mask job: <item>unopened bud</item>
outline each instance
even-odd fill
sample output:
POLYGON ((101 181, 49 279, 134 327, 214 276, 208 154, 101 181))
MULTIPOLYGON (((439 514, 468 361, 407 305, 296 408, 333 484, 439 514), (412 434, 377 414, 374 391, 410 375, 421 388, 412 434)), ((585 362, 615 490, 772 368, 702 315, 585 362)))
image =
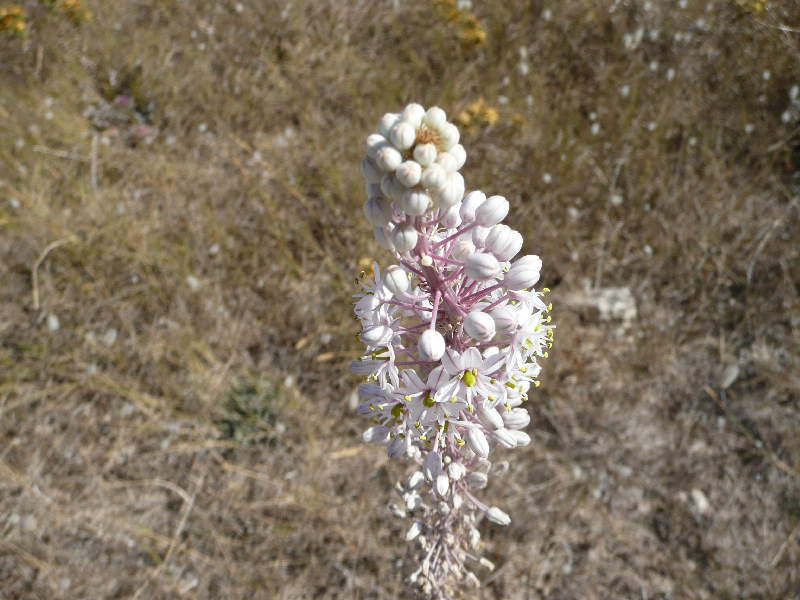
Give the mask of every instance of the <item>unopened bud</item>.
POLYGON ((457 203, 450 207, 440 221, 440 224, 447 229, 452 229, 456 228, 461 224, 460 209, 460 203, 457 203))
POLYGON ((509 260, 519 253, 522 247, 523 239, 520 233, 503 224, 497 224, 490 229, 485 241, 485 247, 497 257, 499 261, 504 262, 509 260))
POLYGON ((413 159, 423 167, 427 167, 435 162, 438 154, 437 150, 434 144, 428 143, 420 144, 415 147, 413 153, 413 159))
POLYGON ((384 278, 384 285, 395 295, 399 296, 406 292, 410 286, 410 284, 407 271, 398 265, 391 265, 386 270, 384 278))
POLYGON ((516 438, 512 435, 512 431, 504 428, 502 428, 493 432, 493 437, 497 440, 499 444, 507 448, 513 448, 517 446, 516 438))
POLYGON ((422 530, 422 524, 418 521, 414 521, 407 531, 405 538, 408 542, 412 541, 419 536, 422 530))
POLYGON ((403 193, 398 204, 400 209, 407 214, 414 216, 418 216, 423 214, 427 211, 431 204, 431 198, 429 194, 423 190, 417 189, 406 189, 403 193))
POLYGON ((444 110, 437 106, 435 106, 428 109, 424 117, 423 122, 428 125, 437 129, 442 126, 448 121, 444 110))
POLYGON ((482 227, 491 227, 499 223, 505 218, 509 211, 509 203, 503 196, 496 195, 487 198, 486 202, 481 204, 476 211, 476 215, 475 219, 482 227))
POLYGON ((375 159, 378 166, 385 172, 392 172, 402 163, 402 156, 397 149, 387 144, 376 151, 375 159))
POLYGON ((388 138, 389 133, 394 126, 400 119, 400 114, 396 113, 385 113, 381 119, 377 128, 384 138, 388 138))
POLYGON ((501 305, 494 308, 489 311, 496 325, 497 332, 506 333, 510 333, 517 327, 517 316, 514 310, 505 305, 501 305))
POLYGON ((419 103, 409 103, 404 109, 401 115, 402 120, 411 124, 415 129, 419 128, 425 115, 425 110, 419 103))
POLYGON ((536 284, 539 280, 542 263, 541 259, 535 255, 526 255, 515 261, 511 266, 510 270, 505 275, 503 282, 505 287, 510 290, 517 291, 528 288, 536 284))
POLYGON ((466 436, 468 445, 477 456, 485 458, 489 453, 489 446, 487 438, 481 430, 477 427, 470 427, 467 432, 466 436))
POLYGON ((523 408, 515 408, 510 411, 502 411, 501 416, 506 428, 516 430, 525 428, 530 422, 531 418, 527 410, 523 408))
POLYGON ((371 224, 376 227, 383 227, 388 224, 391 219, 391 208, 389 203, 381 197, 376 196, 368 199, 364 205, 364 214, 371 224))
POLYGON ((361 164, 361 171, 367 182, 368 183, 379 183, 383 174, 378 166, 373 159, 369 157, 365 157, 361 164))
POLYGON ((433 329, 426 329, 419 338, 418 347, 418 351, 421 359, 427 361, 437 361, 441 359, 445 352, 446 348, 444 337, 437 331, 433 329))
POLYGON ((496 328, 494 320, 490 314, 477 310, 469 313, 464 319, 463 324, 464 332, 475 340, 482 342, 486 342, 490 340, 495 336, 496 328))
POLYGON ((502 429, 504 426, 504 422, 500 414, 497 409, 480 404, 478 407, 477 412, 480 419, 486 426, 492 429, 502 429))
POLYGON ((476 281, 487 281, 496 277, 501 273, 501 266, 497 260, 493 255, 484 253, 476 253, 467 258, 465 265, 465 272, 468 277, 476 281))
POLYGON ((395 176, 402 185, 408 188, 415 186, 420 182, 422 173, 422 167, 416 161, 410 160, 406 160, 398 166, 395 172, 395 176))
POLYGON ((460 173, 456 172, 448 173, 445 185, 436 194, 436 198, 440 206, 444 208, 449 208, 457 204, 462 200, 464 193, 465 185, 463 177, 460 173))
POLYGON ((391 239, 395 249, 398 253, 402 254, 411 250, 416 246, 418 239, 418 234, 415 228, 408 223, 404 223, 397 226, 392 232, 391 239))
POLYGON ((461 209, 461 216, 463 221, 469 223, 474 221, 478 207, 486 201, 486 197, 483 192, 476 190, 468 193, 464 198, 461 209))
POLYGON ((393 145, 401 151, 410 148, 414 143, 416 136, 416 132, 414 126, 407 122, 401 120, 394 125, 390 131, 389 138, 393 145))
POLYGON ((497 507, 491 507, 486 514, 490 521, 503 526, 507 526, 511 521, 510 516, 506 513, 497 507))

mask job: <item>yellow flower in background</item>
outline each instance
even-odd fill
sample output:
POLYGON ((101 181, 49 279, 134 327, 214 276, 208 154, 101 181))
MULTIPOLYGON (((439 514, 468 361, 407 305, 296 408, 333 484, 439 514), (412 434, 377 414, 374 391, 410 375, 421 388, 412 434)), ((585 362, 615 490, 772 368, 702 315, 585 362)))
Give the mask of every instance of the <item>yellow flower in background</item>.
POLYGON ((8 7, 0 8, 0 32, 8 31, 13 34, 22 34, 26 28, 25 14, 21 6, 15 5, 8 7))
POLYGON ((499 113, 497 109, 490 105, 481 97, 471 103, 457 115, 456 120, 459 124, 465 127, 480 126, 490 126, 495 124, 499 118, 499 113))
POLYGON ((736 4, 740 7, 756 15, 761 15, 766 9, 769 0, 736 0, 736 4))
POLYGON ((440 12, 445 20, 451 23, 457 30, 459 38, 463 47, 467 49, 476 47, 482 45, 486 42, 487 36, 486 32, 475 14, 467 10, 458 8, 456 0, 433 0, 433 4, 440 12))

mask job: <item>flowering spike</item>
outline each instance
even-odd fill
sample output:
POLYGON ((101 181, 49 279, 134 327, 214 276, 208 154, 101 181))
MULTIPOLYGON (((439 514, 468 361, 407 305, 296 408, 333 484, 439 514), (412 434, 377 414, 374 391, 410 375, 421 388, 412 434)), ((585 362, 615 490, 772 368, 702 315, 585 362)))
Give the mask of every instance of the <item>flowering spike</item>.
POLYGON ((368 136, 361 170, 366 180, 367 200, 363 210, 379 244, 394 255, 397 263, 357 281, 363 291, 356 295, 355 314, 361 325, 360 339, 368 346, 366 355, 351 365, 351 371, 367 379, 358 389, 360 404, 356 412, 372 420, 363 437, 365 442, 385 446, 389 457, 414 461, 416 468, 404 484, 397 484, 404 502, 392 506, 393 515, 413 520, 405 537, 423 550, 419 568, 410 578, 439 600, 457 595, 454 590, 475 577, 462 562, 476 551, 481 539, 476 525, 481 514, 497 525, 507 525, 511 518, 499 508, 484 505, 474 494, 486 487, 494 453, 531 444, 531 437, 522 430, 530 423, 530 413, 520 406, 540 384, 538 359, 547 356, 553 337, 549 306, 532 287, 538 282, 542 265, 538 256, 524 256, 509 264, 524 245, 521 234, 502 222, 510 211, 506 198, 473 190, 465 195, 465 181, 460 171, 467 157, 458 129, 441 108, 410 104, 400 111, 382 116, 377 132, 368 136))

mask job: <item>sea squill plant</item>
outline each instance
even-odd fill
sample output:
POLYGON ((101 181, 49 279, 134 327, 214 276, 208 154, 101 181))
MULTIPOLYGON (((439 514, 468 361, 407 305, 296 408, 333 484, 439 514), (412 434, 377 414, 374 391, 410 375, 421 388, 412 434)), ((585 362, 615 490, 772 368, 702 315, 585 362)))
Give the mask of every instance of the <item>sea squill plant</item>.
POLYGON ((411 519, 405 538, 419 547, 419 561, 409 579, 426 597, 440 599, 456 597, 465 584, 479 585, 471 562, 492 568, 490 561, 479 557, 480 535, 477 525, 482 515, 497 525, 509 525, 510 517, 501 508, 485 504, 478 496, 490 474, 499 470, 490 460, 498 446, 509 449, 528 445, 532 440, 524 430, 531 420, 525 405, 533 388, 539 387, 539 358, 547 358, 554 331, 549 312, 552 308, 533 287, 539 281, 542 262, 536 254, 515 258, 524 246, 521 234, 502 222, 510 210, 505 197, 466 190, 460 171, 467 158, 456 126, 448 121, 442 108, 409 104, 401 113, 387 113, 366 142, 367 154, 361 165, 368 197, 363 209, 379 244, 394 254, 397 263, 361 277, 361 290, 354 305, 367 355, 351 363, 352 370, 366 379, 359 387, 359 413, 373 422, 363 435, 364 441, 386 446, 389 457, 411 460, 417 467, 397 488, 403 503, 390 506, 396 516, 411 519))

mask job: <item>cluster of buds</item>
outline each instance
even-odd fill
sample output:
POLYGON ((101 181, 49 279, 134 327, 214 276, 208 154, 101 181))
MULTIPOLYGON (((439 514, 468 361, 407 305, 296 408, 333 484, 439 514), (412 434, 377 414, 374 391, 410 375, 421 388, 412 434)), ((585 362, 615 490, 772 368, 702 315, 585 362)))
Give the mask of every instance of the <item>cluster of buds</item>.
POLYGON ((355 308, 367 354, 350 365, 354 372, 367 378, 359 387, 359 413, 374 423, 364 434, 364 441, 387 446, 389 457, 410 459, 419 466, 399 488, 403 503, 392 507, 395 514, 413 519, 405 538, 416 541, 425 554, 412 578, 430 596, 447 598, 447 586, 478 579, 466 566, 466 559, 482 560, 473 555, 480 538, 476 524, 481 513, 496 524, 507 525, 511 518, 499 508, 484 504, 477 496, 497 467, 488 459, 496 447, 511 448, 528 445, 532 439, 524 430, 531 418, 524 406, 532 389, 539 386, 539 358, 546 358, 554 336, 549 306, 532 287, 538 282, 542 263, 537 255, 517 257, 524 243, 521 234, 502 223, 510 209, 505 197, 466 190, 460 170, 467 158, 456 126, 448 122, 444 110, 411 104, 400 113, 384 114, 375 133, 367 137, 367 155, 362 164, 368 198, 363 209, 379 244, 395 254, 397 263, 382 271, 375 265, 372 278, 362 273, 355 308))

